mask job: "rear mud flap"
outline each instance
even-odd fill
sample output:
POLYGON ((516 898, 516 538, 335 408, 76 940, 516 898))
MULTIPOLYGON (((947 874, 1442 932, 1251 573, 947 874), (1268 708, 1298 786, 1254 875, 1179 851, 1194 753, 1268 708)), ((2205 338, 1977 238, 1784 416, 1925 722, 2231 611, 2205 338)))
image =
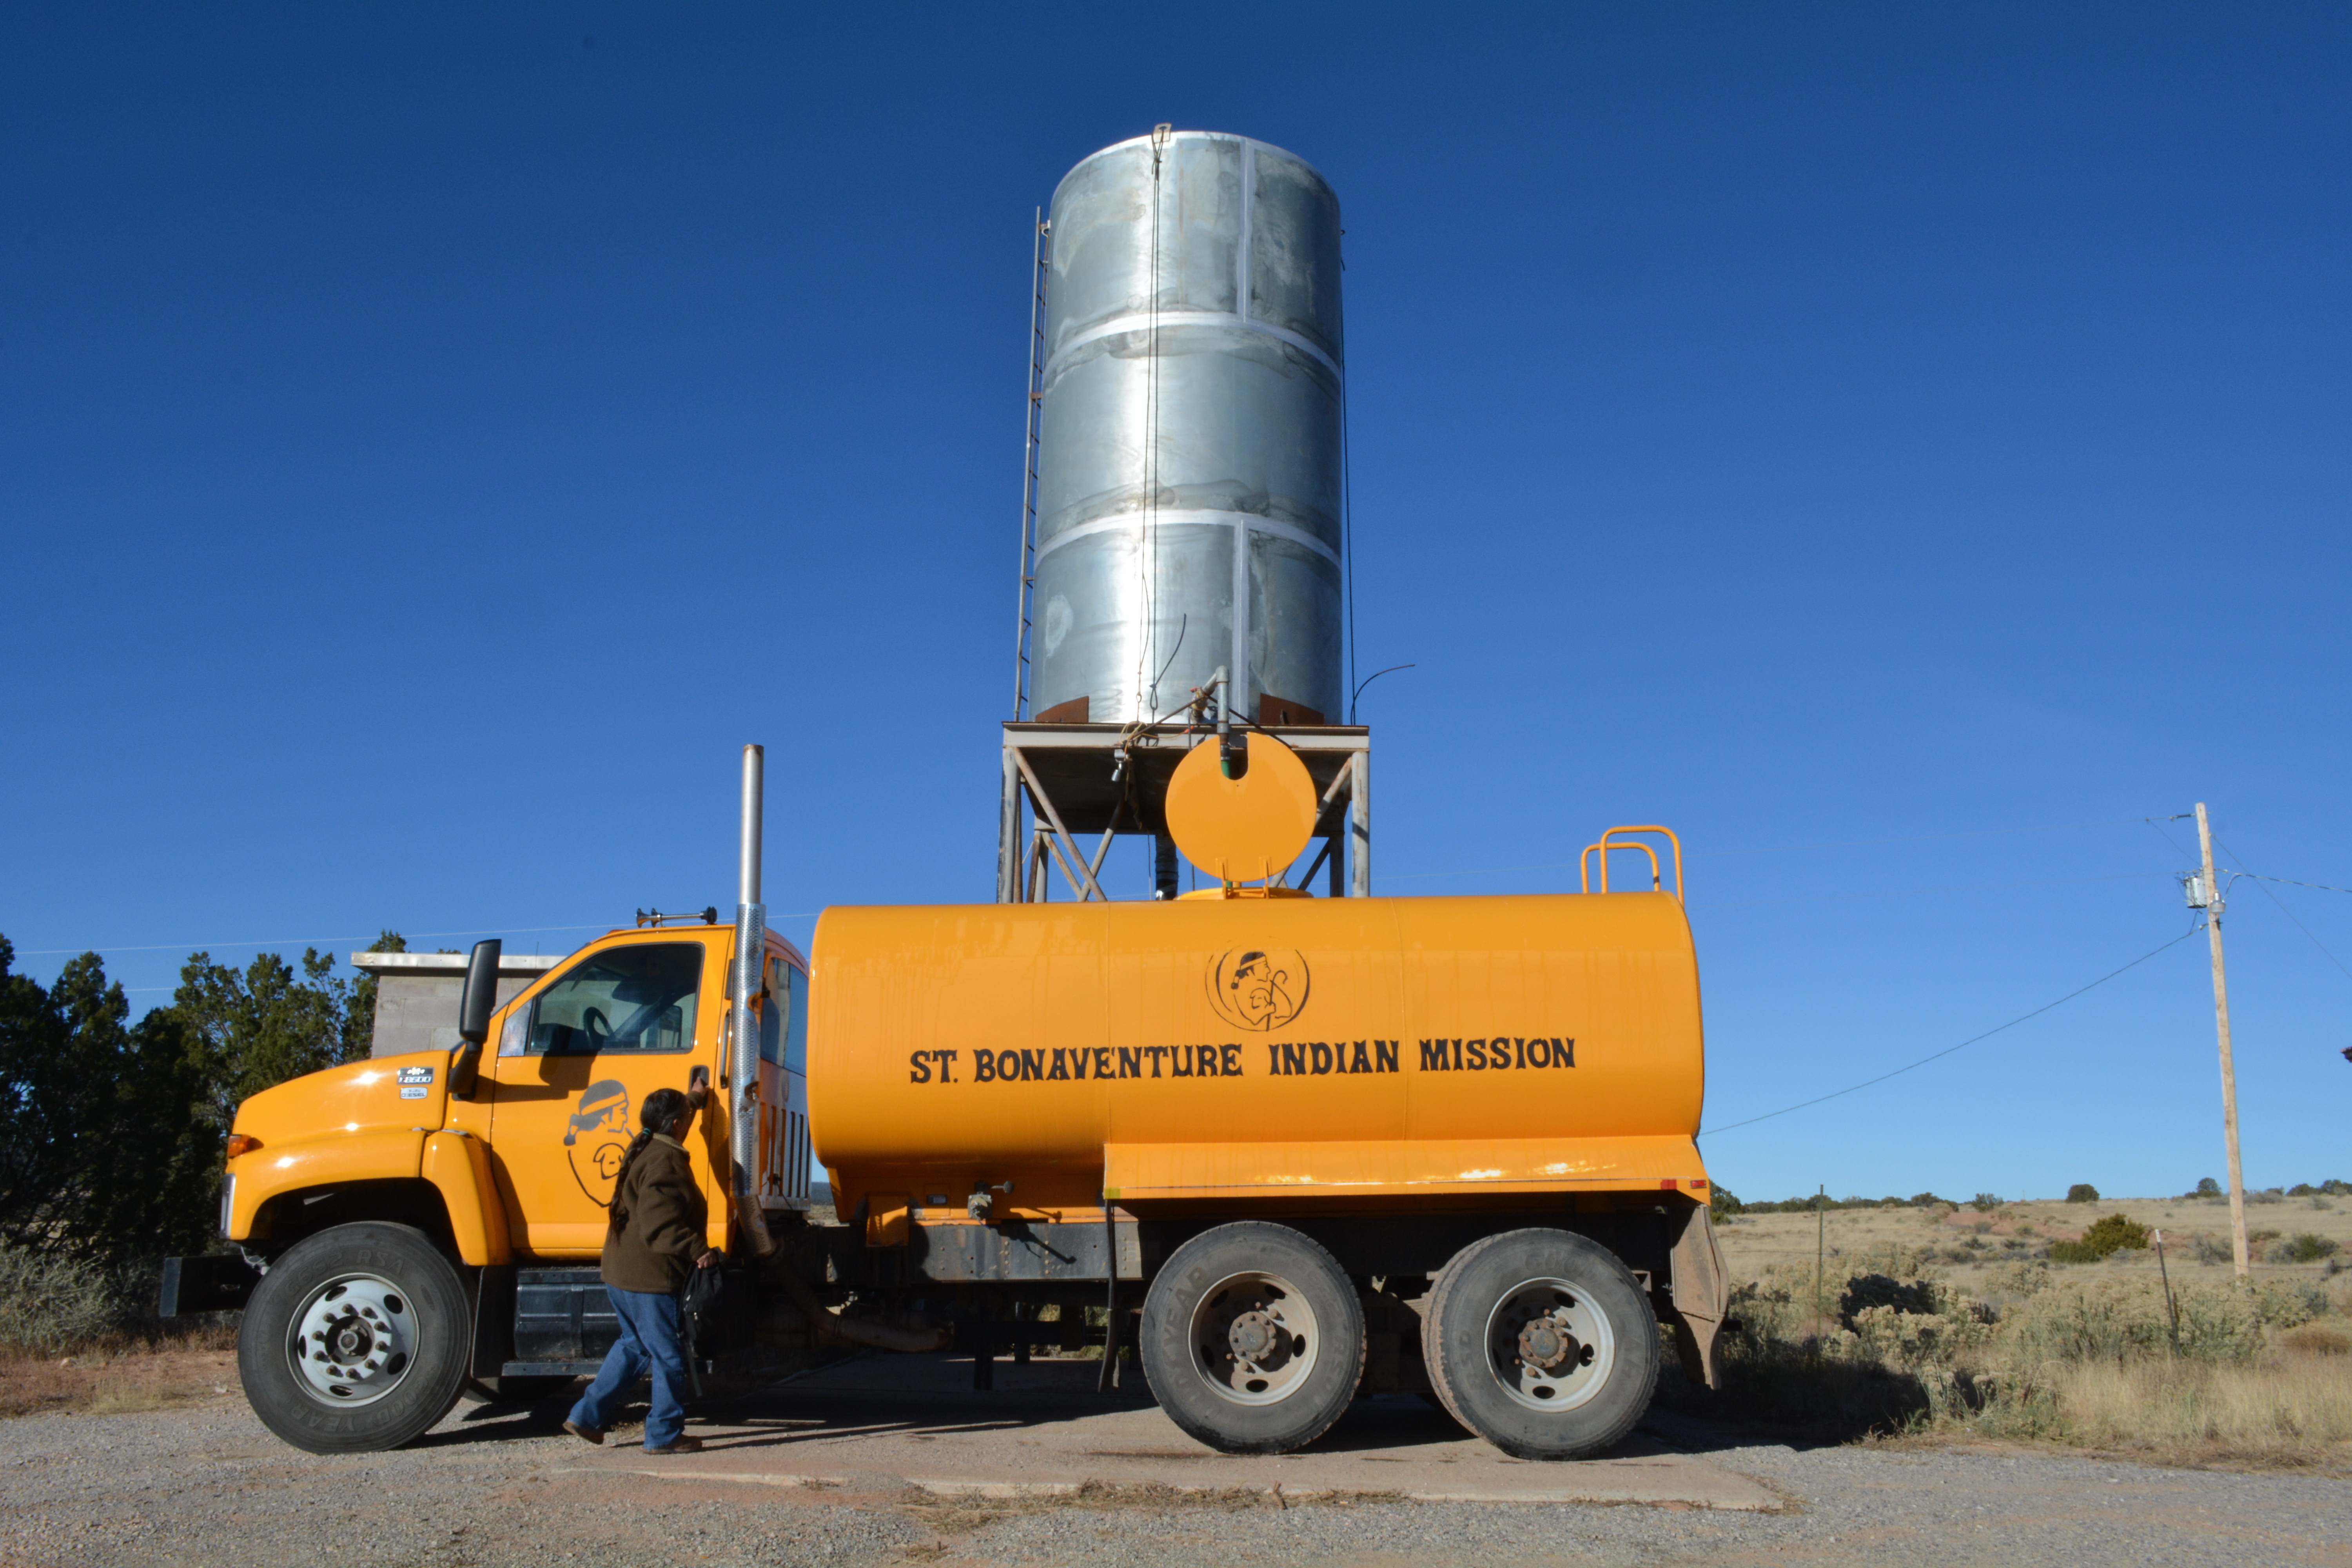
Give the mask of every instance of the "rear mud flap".
POLYGON ((1683 1215, 1671 1250, 1672 1301, 1681 1329, 1675 1340, 1685 1375, 1693 1383, 1718 1391, 1723 1385, 1719 1342, 1729 1302, 1730 1282, 1712 1228, 1710 1208, 1705 1204, 1693 1204, 1683 1215))

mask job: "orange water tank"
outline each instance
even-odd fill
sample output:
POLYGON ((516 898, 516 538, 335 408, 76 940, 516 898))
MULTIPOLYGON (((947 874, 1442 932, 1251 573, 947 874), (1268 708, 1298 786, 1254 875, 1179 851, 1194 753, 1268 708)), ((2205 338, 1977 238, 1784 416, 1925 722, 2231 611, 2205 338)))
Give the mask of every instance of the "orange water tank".
POLYGON ((1164 902, 832 908, 821 917, 814 942, 809 1089, 813 1136, 844 1215, 950 1205, 990 1187, 999 1216, 1119 1205, 1422 1200, 1448 1206, 1486 1195, 1685 1189, 1706 1200, 1705 1173, 1694 1142, 1705 1085, 1700 998, 1691 931, 1676 897, 1651 891, 1549 896, 1336 900, 1228 897, 1164 902))

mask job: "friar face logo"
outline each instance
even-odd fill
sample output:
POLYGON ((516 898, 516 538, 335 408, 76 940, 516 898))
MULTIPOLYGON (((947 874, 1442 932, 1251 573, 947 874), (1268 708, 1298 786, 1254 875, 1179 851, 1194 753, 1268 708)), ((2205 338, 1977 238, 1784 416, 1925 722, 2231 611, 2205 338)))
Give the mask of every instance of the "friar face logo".
POLYGON ((615 1080, 601 1080, 592 1084, 582 1093, 562 1140, 574 1178, 583 1194, 602 1206, 609 1207, 620 1165, 630 1143, 629 1119, 631 1101, 625 1086, 615 1080))
POLYGON ((1208 977, 1210 998, 1219 1016, 1236 1027, 1263 1032, 1286 1026, 1302 1013, 1308 997, 1309 979, 1307 963, 1297 949, 1234 949, 1220 956, 1212 966, 1208 977))

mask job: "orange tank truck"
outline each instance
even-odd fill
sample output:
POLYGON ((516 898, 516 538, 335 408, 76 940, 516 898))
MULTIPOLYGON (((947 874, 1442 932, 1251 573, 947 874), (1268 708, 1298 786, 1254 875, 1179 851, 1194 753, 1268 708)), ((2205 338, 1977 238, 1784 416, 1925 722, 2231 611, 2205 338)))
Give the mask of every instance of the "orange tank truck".
POLYGON ((497 944, 475 950, 456 1049, 380 1058, 282 1084, 240 1107, 231 1144, 223 1230, 236 1250, 167 1268, 164 1311, 244 1305, 239 1365, 255 1408, 281 1436, 319 1452, 393 1447, 429 1428, 465 1390, 505 1398, 592 1371, 616 1331, 595 1276, 614 1158, 653 1088, 711 1087, 692 1155, 710 1197, 710 1242, 730 1255, 720 1302, 697 1319, 697 1363, 715 1375, 754 1363, 763 1325, 794 1321, 825 1342, 969 1354, 982 1388, 998 1354, 1100 1345, 1105 1383, 1133 1364, 1180 1426, 1227 1452, 1282 1452, 1313 1441, 1360 1395, 1420 1392, 1515 1456, 1573 1458, 1616 1444, 1647 1408, 1666 1323, 1688 1374, 1710 1382, 1727 1296, 1696 1142, 1705 1079, 1698 973, 1678 887, 1607 891, 1606 862, 1633 829, 1603 836, 1601 890, 1545 897, 1310 899, 1280 883, 1318 808, 1304 769, 1277 739, 1260 733, 1190 750, 1167 789, 1169 830, 1213 885, 1175 900, 830 909, 820 917, 808 961, 766 930, 759 893, 758 750, 747 752, 744 872, 738 915, 612 931, 496 1006, 497 944), (814 1209, 811 1157, 828 1172, 837 1224, 814 1209))

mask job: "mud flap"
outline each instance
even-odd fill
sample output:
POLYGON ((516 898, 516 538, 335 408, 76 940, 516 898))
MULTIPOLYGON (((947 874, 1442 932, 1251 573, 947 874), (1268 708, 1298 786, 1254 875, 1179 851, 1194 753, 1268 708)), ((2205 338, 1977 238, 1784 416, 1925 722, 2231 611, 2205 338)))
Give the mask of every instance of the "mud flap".
POLYGON ((1728 1277, 1712 1227, 1709 1205, 1693 1203, 1683 1215, 1671 1253, 1672 1301, 1681 1327, 1675 1341, 1683 1369, 1690 1382, 1717 1391, 1723 1386, 1718 1342, 1728 1310, 1730 1289, 1728 1277))

